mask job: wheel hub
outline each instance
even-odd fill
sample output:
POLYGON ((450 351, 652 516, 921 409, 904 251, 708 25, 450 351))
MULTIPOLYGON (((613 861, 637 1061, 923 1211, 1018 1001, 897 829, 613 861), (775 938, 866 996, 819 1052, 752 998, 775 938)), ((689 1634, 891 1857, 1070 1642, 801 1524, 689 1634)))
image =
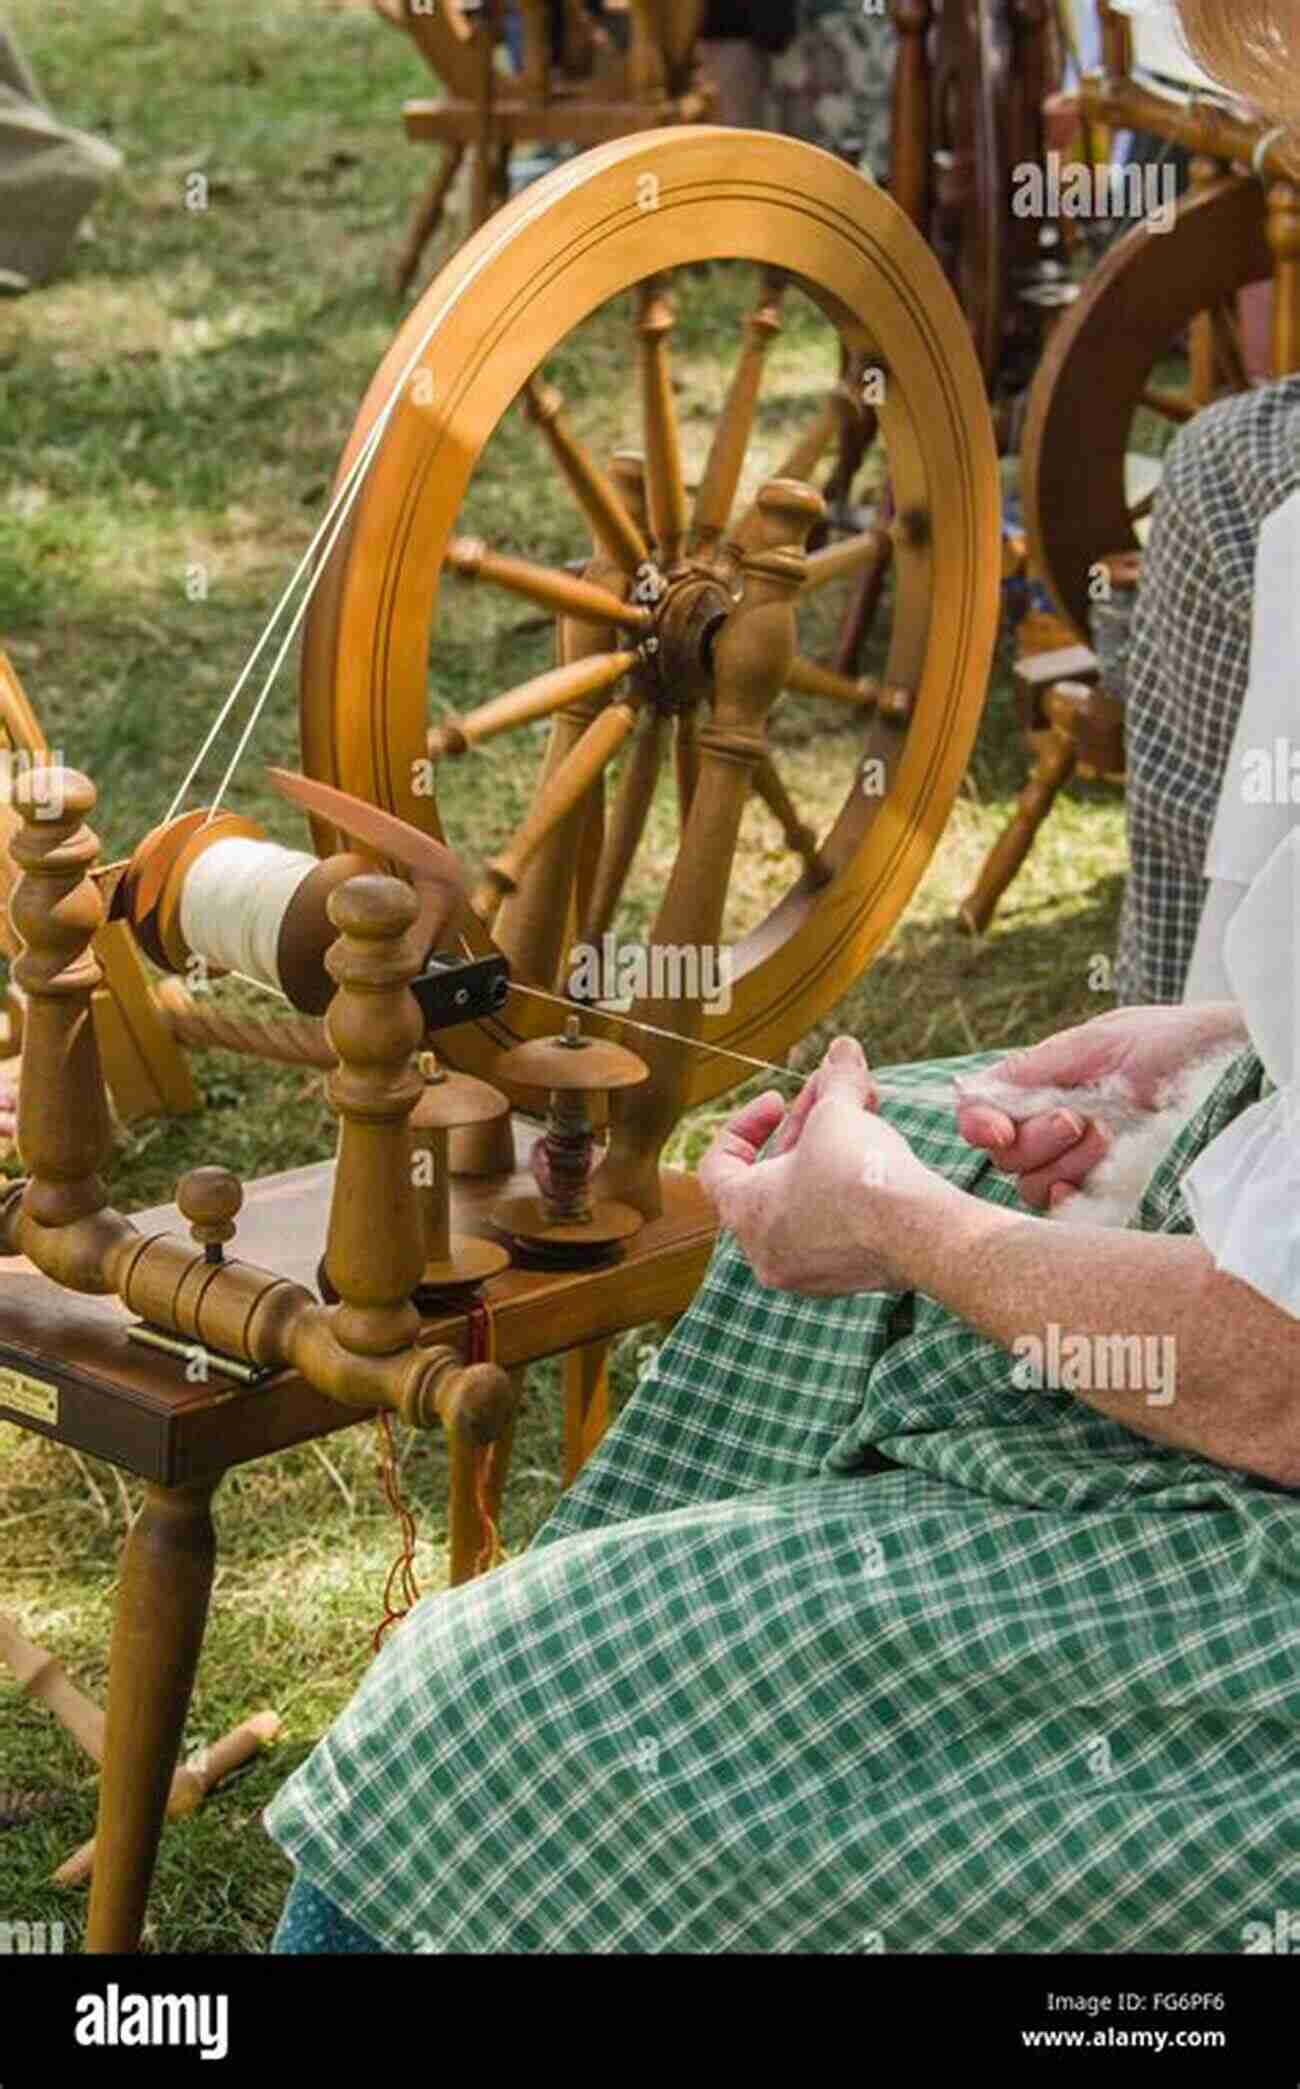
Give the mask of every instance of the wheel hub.
POLYGON ((675 715, 690 711, 712 696, 712 649, 719 630, 734 607, 734 600, 713 569, 700 563, 686 565, 665 576, 657 566, 649 563, 638 571, 632 599, 654 611, 654 626, 641 643, 639 675, 647 698, 660 712, 675 715))

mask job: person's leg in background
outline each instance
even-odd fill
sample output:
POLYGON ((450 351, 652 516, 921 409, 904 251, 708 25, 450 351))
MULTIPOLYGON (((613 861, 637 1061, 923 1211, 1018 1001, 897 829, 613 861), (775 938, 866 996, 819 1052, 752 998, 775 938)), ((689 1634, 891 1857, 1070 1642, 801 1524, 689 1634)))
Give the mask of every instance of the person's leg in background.
POLYGON ((800 0, 797 33, 787 48, 775 58, 773 68, 774 125, 779 129, 847 159, 886 183, 890 169, 892 88, 897 36, 890 16, 866 12, 852 0, 800 0))

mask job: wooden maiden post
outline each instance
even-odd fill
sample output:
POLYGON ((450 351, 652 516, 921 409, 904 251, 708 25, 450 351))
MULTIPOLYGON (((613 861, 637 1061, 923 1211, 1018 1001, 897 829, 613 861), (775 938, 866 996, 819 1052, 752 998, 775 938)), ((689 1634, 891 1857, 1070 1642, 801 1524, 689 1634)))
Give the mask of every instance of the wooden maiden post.
MULTIPOLYGON (((719 948, 731 865, 752 778, 767 753, 766 719, 788 681, 796 650, 796 605, 805 579, 807 538, 826 510, 816 490, 793 480, 774 480, 763 486, 758 499, 760 526, 742 561, 742 597, 717 637, 712 663, 715 682, 712 716, 698 731, 698 771, 681 850, 649 940, 650 946, 702 951, 719 948)), ((647 1084, 621 1092, 611 1103, 611 1141, 594 1189, 599 1197, 626 1203, 652 1218, 662 1210, 658 1154, 679 1118, 694 1036, 703 1017, 700 1004, 638 1002, 634 1019, 680 1034, 672 1038, 646 1038, 644 1055, 651 1072, 647 1084)))

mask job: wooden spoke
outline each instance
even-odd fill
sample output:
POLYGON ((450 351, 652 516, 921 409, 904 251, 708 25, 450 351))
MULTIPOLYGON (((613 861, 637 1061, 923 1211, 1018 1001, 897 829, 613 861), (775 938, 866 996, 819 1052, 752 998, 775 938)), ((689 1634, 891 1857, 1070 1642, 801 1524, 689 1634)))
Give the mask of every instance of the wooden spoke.
POLYGON ((1187 392, 1175 391, 1162 387, 1150 386, 1142 393, 1141 404, 1161 417, 1183 424, 1191 420, 1200 409, 1198 402, 1187 392))
POLYGON ((780 306, 787 279, 778 271, 764 270, 758 303, 745 321, 745 340, 715 433, 694 506, 691 538, 695 550, 706 555, 723 537, 732 512, 751 438, 768 350, 781 329, 780 306))
MULTIPOLYGON (((814 419, 784 459, 774 477, 812 484, 818 465, 835 440, 840 426, 839 414, 832 395, 828 394, 814 419)), ((761 511, 755 502, 745 513, 732 534, 732 541, 742 549, 752 549, 762 536, 761 511)))
POLYGON ((876 706, 882 694, 882 684, 874 678, 845 676, 803 656, 799 656, 793 661, 786 677, 785 687, 803 694, 827 698, 850 705, 859 710, 870 710, 876 706))
POLYGON ((609 927, 642 838, 662 763, 666 720, 654 710, 646 716, 631 749, 611 811, 597 872, 588 905, 580 916, 583 942, 596 945, 609 927))
POLYGON ((632 574, 649 557, 649 547, 612 480, 603 472, 569 428, 563 416, 562 395, 542 380, 534 377, 524 389, 525 412, 541 432, 595 539, 625 572, 632 574))
POLYGON ((536 801, 510 841, 486 864, 484 881, 472 900, 476 914, 490 927, 503 898, 515 890, 523 870, 555 826, 567 816, 591 790, 614 754, 632 732, 643 698, 634 690, 601 711, 568 755, 546 779, 536 801))
POLYGON ((680 557, 685 545, 689 516, 681 462, 680 442, 672 384, 669 340, 675 324, 673 307, 660 279, 652 277, 640 287, 638 322, 647 495, 651 528, 660 562, 670 566, 680 557))
POLYGON ((853 485, 878 431, 878 415, 864 399, 865 380, 870 358, 861 353, 852 355, 844 353, 840 378, 829 398, 836 420, 837 452, 836 464, 823 490, 828 507, 833 513, 849 500, 853 485))
POLYGON ((803 822, 775 765, 772 755, 768 751, 757 766, 753 778, 755 792, 780 824, 788 848, 802 859, 810 878, 818 885, 826 884, 833 874, 820 852, 815 832, 803 822))
POLYGON ((592 898, 605 846, 606 816, 605 778, 603 774, 596 778, 584 809, 577 851, 570 905, 569 931, 562 966, 564 974, 556 983, 556 991, 570 993, 567 951, 591 913, 592 898))
POLYGON ((838 672, 851 676, 856 670, 869 635, 874 630, 894 550, 894 507, 891 489, 886 488, 877 511, 880 548, 878 559, 862 568, 849 611, 842 624, 834 665, 838 672))
POLYGON ((644 630, 654 621, 651 612, 582 577, 511 555, 495 553, 481 539, 459 538, 448 547, 446 565, 462 579, 487 582, 533 602, 552 613, 599 626, 618 625, 635 630, 644 630))
POLYGON ((636 655, 628 651, 591 655, 557 667, 459 717, 447 719, 430 731, 427 743, 429 755, 435 760, 459 756, 501 733, 554 714, 566 706, 612 689, 635 664, 636 655))
POLYGON ((874 527, 844 539, 808 556, 805 592, 820 588, 843 577, 856 575, 865 568, 872 568, 888 558, 893 545, 889 530, 874 527))
POLYGON ((1159 489, 1155 487, 1135 505, 1129 511, 1129 518, 1131 523, 1135 524, 1148 518, 1153 512, 1159 489))
POLYGON ((1222 385, 1232 392, 1243 392, 1250 389, 1250 379, 1247 371, 1236 314, 1231 307, 1220 305, 1215 307, 1211 316, 1211 329, 1218 378, 1222 385))
POLYGON ((677 719, 674 740, 674 761, 677 791, 679 830, 684 832, 693 801, 699 772, 698 716, 692 709, 683 713, 677 719))

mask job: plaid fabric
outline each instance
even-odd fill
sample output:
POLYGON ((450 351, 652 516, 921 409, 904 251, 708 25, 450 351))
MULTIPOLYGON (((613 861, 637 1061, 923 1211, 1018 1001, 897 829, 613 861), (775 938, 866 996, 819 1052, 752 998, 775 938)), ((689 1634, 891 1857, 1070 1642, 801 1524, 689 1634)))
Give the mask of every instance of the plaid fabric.
POLYGON ((1115 988, 1121 1003, 1181 1001, 1206 891, 1203 869, 1209 837, 1248 680, 1256 552, 1262 522, 1300 487, 1300 379, 1299 375, 1213 406, 1182 430, 1167 452, 1134 621, 1127 707, 1127 812, 1131 863, 1120 929, 1115 988))
MULTIPOLYGON (((1292 1905, 1300 1831, 1300 1499, 1192 1457, 1162 1450, 1060 1394, 1017 1391, 1008 1358, 921 1297, 813 1301, 762 1291, 724 1240, 704 1286, 603 1446, 522 1560, 468 1587, 422 1603, 390 1642, 345 1713, 269 1809, 268 1824, 307 1880, 389 1950, 1234 1951, 1248 1925, 1292 1905)), ((1139 1218, 1146 1230, 1188 1230, 1178 1182, 1193 1158, 1260 1090, 1259 1062, 1244 1055, 1160 1167, 1139 1218)), ((897 1102, 887 1112, 924 1159, 981 1196, 1005 1202, 1012 1192, 933 1110, 897 1102)))

